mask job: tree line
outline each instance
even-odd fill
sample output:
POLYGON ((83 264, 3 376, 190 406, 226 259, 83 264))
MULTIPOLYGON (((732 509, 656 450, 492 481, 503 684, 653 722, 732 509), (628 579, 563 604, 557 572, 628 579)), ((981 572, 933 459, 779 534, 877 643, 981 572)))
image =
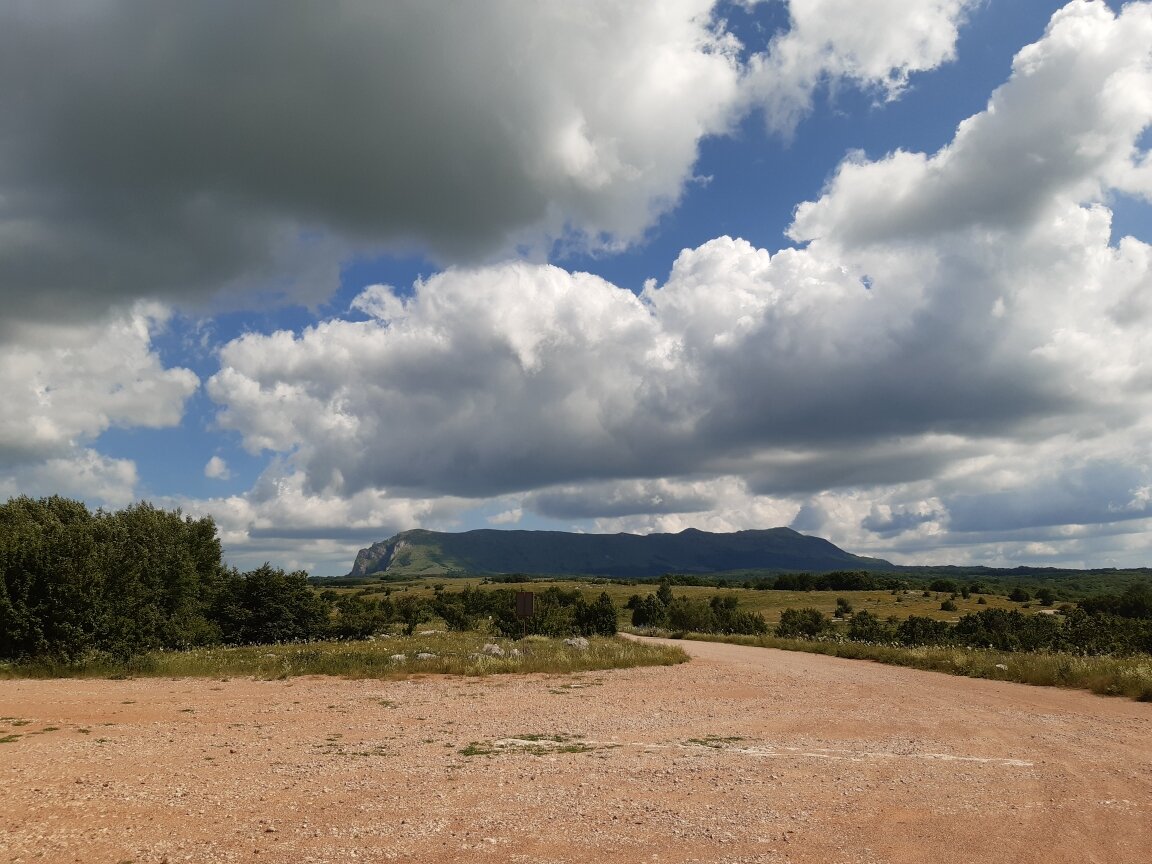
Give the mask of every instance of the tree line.
POLYGON ((38 499, 17 497, 0 506, 0 660, 47 659, 68 663, 95 651, 123 660, 152 650, 178 650, 211 645, 262 644, 337 638, 363 638, 398 625, 408 634, 436 614, 452 629, 490 628, 512 638, 536 633, 552 636, 615 634, 617 610, 606 594, 589 604, 578 591, 564 592, 554 588, 537 595, 534 614, 525 620, 515 617, 515 591, 468 589, 455 595, 438 591, 431 601, 408 592, 382 597, 314 590, 303 571, 289 572, 267 563, 246 573, 224 564, 216 526, 210 517, 196 518, 141 502, 119 511, 90 510, 80 502, 56 496, 38 499))
POLYGON ((679 632, 761 635, 769 631, 768 624, 760 614, 739 609, 739 599, 732 595, 715 595, 707 601, 673 595, 673 578, 665 577, 656 592, 645 597, 634 595, 629 599, 626 608, 632 609, 632 626, 666 629, 679 632))
POLYGON ((68 662, 95 650, 123 659, 150 650, 309 638, 327 627, 328 612, 301 572, 289 573, 268 564, 246 573, 224 565, 215 523, 210 517, 196 518, 141 502, 116 512, 90 511, 83 503, 57 496, 35 500, 18 496, 0 507, 0 659, 48 658, 68 662))
POLYGON ((1152 589, 1147 585, 1132 585, 1121 595, 1084 600, 1061 616, 1044 614, 1027 615, 1020 611, 991 608, 964 615, 952 624, 923 616, 882 619, 864 610, 852 614, 846 630, 838 630, 830 619, 817 609, 784 609, 774 633, 780 638, 846 638, 852 641, 910 646, 941 645, 991 649, 1009 652, 1064 652, 1085 655, 1119 655, 1152 654, 1152 589))

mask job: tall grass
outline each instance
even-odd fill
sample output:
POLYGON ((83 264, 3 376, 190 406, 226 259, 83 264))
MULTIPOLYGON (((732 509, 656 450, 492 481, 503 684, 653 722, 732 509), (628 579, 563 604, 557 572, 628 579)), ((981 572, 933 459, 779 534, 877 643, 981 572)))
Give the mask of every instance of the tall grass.
POLYGON ((846 641, 787 639, 770 636, 723 636, 707 634, 686 634, 686 638, 815 653, 853 659, 860 659, 957 675, 1035 685, 1087 690, 1100 695, 1121 696, 1140 701, 1152 702, 1152 656, 1081 656, 1059 652, 1045 653, 1007 652, 948 646, 900 646, 846 641))
POLYGON ((248 677, 271 680, 303 675, 326 675, 353 678, 401 678, 416 674, 444 674, 478 676, 509 673, 563 673, 654 665, 674 665, 690 659, 682 649, 634 642, 619 638, 590 638, 586 649, 569 646, 558 640, 529 637, 519 642, 488 637, 477 633, 438 633, 408 637, 383 638, 376 641, 332 642, 262 646, 216 647, 176 652, 153 652, 122 663, 101 655, 73 664, 38 662, 0 665, 1 678, 248 677), (484 644, 499 644, 504 656, 483 653, 484 644), (418 654, 434 655, 419 659, 418 654))

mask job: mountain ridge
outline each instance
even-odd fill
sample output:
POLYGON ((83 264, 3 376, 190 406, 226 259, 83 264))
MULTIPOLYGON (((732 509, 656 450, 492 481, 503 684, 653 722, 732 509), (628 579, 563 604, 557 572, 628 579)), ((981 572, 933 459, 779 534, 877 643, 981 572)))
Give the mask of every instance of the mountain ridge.
POLYGON ((380 573, 398 575, 465 573, 488 574, 521 572, 554 575, 579 575, 637 577, 657 576, 666 572, 707 573, 738 569, 829 571, 843 569, 894 569, 890 561, 851 554, 822 538, 801 534, 789 528, 753 529, 728 533, 716 533, 690 528, 674 534, 584 534, 556 531, 484 529, 453 533, 414 528, 358 551, 349 577, 360 578, 380 573))

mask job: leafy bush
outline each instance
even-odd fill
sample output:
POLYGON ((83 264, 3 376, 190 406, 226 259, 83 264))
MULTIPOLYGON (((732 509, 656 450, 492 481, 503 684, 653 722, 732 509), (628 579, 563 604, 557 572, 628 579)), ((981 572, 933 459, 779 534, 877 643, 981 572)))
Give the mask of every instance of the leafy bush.
POLYGON ((824 613, 812 608, 786 609, 782 611, 780 619, 775 631, 776 636, 782 638, 799 638, 814 639, 826 633, 832 629, 831 623, 824 613))
POLYGON ((911 615, 896 627, 895 639, 905 645, 931 645, 940 644, 946 641, 950 632, 949 624, 922 616, 911 615))
POLYGON ((124 658, 155 648, 178 648, 215 641, 220 636, 205 612, 221 577, 221 550, 211 518, 195 519, 140 503, 117 513, 91 512, 82 503, 58 497, 38 499, 19 496, 0 506, 0 658, 46 657, 66 661, 93 650, 124 658))
POLYGON ((229 644, 263 644, 310 640, 328 635, 329 605, 312 590, 303 571, 287 573, 266 563, 255 570, 243 574, 233 570, 227 572, 211 612, 220 629, 223 641, 229 644))
POLYGON ((880 643, 892 641, 894 637, 893 629, 867 610, 862 610, 853 616, 848 629, 848 638, 855 641, 880 643))

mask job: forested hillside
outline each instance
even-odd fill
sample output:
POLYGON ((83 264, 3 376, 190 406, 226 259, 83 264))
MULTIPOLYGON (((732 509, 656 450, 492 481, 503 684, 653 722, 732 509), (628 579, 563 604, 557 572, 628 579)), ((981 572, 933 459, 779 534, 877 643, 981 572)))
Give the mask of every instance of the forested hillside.
POLYGON ((483 529, 457 533, 410 530, 360 551, 350 575, 357 578, 372 574, 521 573, 584 575, 603 575, 621 578, 656 578, 667 572, 711 573, 744 568, 793 570, 892 569, 890 562, 851 554, 822 538, 804 535, 787 528, 718 533, 689 529, 673 534, 581 534, 569 532, 483 529))

